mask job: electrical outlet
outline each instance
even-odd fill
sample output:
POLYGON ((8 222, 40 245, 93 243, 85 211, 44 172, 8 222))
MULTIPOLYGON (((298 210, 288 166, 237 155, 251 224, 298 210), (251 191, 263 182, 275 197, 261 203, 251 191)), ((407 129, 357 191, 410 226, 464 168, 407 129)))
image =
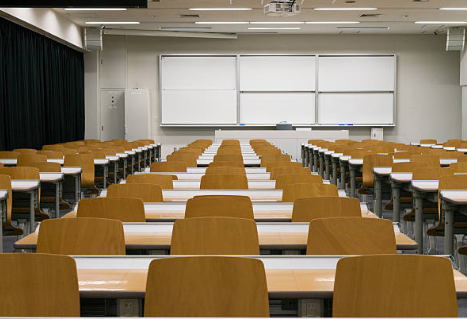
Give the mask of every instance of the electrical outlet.
POLYGON ((117 316, 120 317, 141 317, 142 315, 142 300, 138 299, 119 299, 118 302, 118 307, 117 316))
POLYGON ((299 315, 302 317, 322 317, 323 315, 323 300, 317 299, 301 299, 299 305, 299 315))

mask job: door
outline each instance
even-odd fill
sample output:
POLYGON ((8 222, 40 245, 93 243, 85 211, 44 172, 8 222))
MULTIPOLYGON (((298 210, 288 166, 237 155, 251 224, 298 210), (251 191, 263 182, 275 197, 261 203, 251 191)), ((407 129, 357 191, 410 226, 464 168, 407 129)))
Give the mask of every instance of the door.
POLYGON ((101 140, 104 141, 115 139, 124 139, 125 135, 124 133, 125 117, 125 107, 124 90, 101 90, 101 140))

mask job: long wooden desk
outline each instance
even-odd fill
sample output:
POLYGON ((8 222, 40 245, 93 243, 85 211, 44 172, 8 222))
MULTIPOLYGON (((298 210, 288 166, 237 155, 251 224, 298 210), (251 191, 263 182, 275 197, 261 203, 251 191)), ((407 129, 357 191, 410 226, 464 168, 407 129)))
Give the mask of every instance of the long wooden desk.
MULTIPOLYGON (((257 223, 260 248, 264 253, 267 250, 286 252, 289 254, 299 254, 306 249, 307 244, 309 223, 285 223, 276 222, 272 223, 257 223)), ((124 223, 125 238, 127 249, 132 250, 162 250, 167 254, 170 247, 173 223, 124 223)), ((415 242, 400 232, 398 226, 394 224, 397 248, 399 250, 415 250, 418 246, 415 242)), ((17 249, 35 249, 37 242, 37 237, 40 226, 39 224, 35 232, 16 242, 13 246, 17 249)))
MULTIPOLYGON (((282 201, 282 196, 283 190, 279 189, 259 189, 237 190, 181 190, 174 189, 172 190, 163 190, 163 201, 186 201, 191 198, 195 196, 206 195, 235 195, 248 196, 253 201, 282 201)), ((107 197, 107 190, 103 190, 100 195, 100 197, 107 197)), ((339 189, 339 196, 345 197, 345 192, 339 189)))
MULTIPOLYGON (((292 222, 293 203, 279 202, 253 202, 253 208, 255 220, 258 222, 292 222)), ((186 202, 162 202, 158 203, 144 203, 145 213, 147 222, 172 222, 176 220, 185 218, 186 202)), ((362 217, 367 218, 377 218, 377 216, 370 211, 365 203, 361 204, 362 217)), ((64 218, 72 218, 76 217, 76 211, 72 211, 64 216, 64 218)))

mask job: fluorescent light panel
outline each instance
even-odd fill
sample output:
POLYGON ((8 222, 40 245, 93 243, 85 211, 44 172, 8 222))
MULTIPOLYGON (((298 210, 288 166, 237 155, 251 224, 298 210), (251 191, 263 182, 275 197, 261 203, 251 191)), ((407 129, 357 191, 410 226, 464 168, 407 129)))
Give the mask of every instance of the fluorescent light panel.
POLYGON ((442 8, 439 8, 439 10, 446 11, 467 11, 467 7, 461 8, 459 7, 455 8, 457 7, 446 7, 442 8))
POLYGON ((250 27, 247 29, 252 30, 299 30, 302 28, 298 27, 250 27))
POLYGON ((85 22, 85 24, 90 25, 120 25, 129 25, 140 24, 140 22, 133 22, 129 21, 121 22, 115 21, 113 22, 85 22))
POLYGON ((450 24, 467 24, 467 21, 417 21, 414 23, 419 24, 435 24, 439 25, 450 24))
POLYGON ((342 29, 359 30, 389 30, 390 28, 386 26, 382 27, 337 27, 338 29, 342 29))
POLYGON ((125 11, 128 9, 124 8, 65 8, 65 11, 125 11))
POLYGON ((361 22, 355 21, 321 21, 309 21, 304 23, 309 24, 358 24, 361 22))
POLYGON ((249 11, 253 9, 251 8, 241 8, 228 7, 224 8, 189 8, 189 10, 194 11, 249 11))
POLYGON ((260 25, 271 24, 269 25, 276 24, 283 24, 283 25, 287 24, 292 25, 299 24, 303 24, 306 22, 300 21, 294 22, 278 21, 274 21, 266 22, 268 21, 263 21, 261 22, 250 22, 250 24, 255 24, 260 25))
POLYGON ((249 22, 241 22, 237 21, 227 22, 214 21, 216 22, 195 22, 195 24, 207 25, 212 24, 228 24, 226 25, 231 24, 249 24, 249 22))
POLYGON ((200 31, 207 31, 213 29, 210 27, 160 27, 159 30, 163 30, 168 31, 166 30, 179 31, 185 31, 189 30, 200 31))
POLYGON ((378 8, 368 8, 370 7, 364 8, 358 8, 350 7, 346 8, 328 7, 329 8, 323 7, 325 8, 314 8, 314 10, 321 11, 371 11, 378 10, 378 8))

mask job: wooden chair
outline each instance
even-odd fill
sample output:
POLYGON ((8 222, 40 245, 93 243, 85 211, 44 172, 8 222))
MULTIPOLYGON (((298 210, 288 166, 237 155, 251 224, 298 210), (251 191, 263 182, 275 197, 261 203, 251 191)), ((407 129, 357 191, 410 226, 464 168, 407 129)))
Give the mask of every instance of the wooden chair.
POLYGON ((241 148, 236 146, 223 146, 219 148, 217 152, 217 155, 229 154, 242 155, 241 148))
POLYGON ((98 191, 95 185, 95 172, 94 159, 92 155, 88 154, 66 154, 64 160, 64 167, 82 167, 81 180, 81 186, 90 190, 95 193, 98 191))
POLYGON ((0 159, 17 159, 20 154, 19 152, 13 151, 0 151, 0 159))
POLYGON ((392 155, 381 155, 373 154, 364 156, 363 161, 362 175, 363 179, 362 184, 362 188, 372 188, 374 185, 374 180, 373 167, 391 167, 393 163, 393 159, 392 155))
POLYGON ((321 176, 317 175, 313 175, 309 174, 310 175, 299 174, 301 175, 282 175, 278 177, 275 184, 275 188, 278 189, 284 189, 286 185, 292 184, 311 183, 317 183, 322 184, 323 180, 321 176))
POLYGON ((146 221, 144 204, 142 200, 138 198, 89 198, 80 200, 78 204, 77 217, 89 217, 111 219, 118 220, 122 222, 144 222, 146 221))
POLYGON ((277 180, 278 177, 282 175, 311 175, 311 171, 310 168, 302 167, 296 167, 292 166, 286 167, 281 166, 283 167, 277 167, 271 170, 270 179, 273 180, 277 180))
POLYGON ((436 145, 438 143, 437 140, 433 139, 422 139, 424 140, 420 140, 420 144, 431 144, 436 145))
POLYGON ((152 184, 157 185, 161 187, 161 189, 173 189, 173 177, 170 175, 145 174, 144 174, 140 174, 136 175, 129 175, 126 182, 129 184, 135 183, 142 184, 152 184))
POLYGON ((291 160, 290 156, 286 154, 267 154, 261 156, 261 167, 267 167, 269 163, 276 162, 290 162, 291 160))
POLYGON ((187 172, 187 166, 185 162, 183 161, 177 161, 173 160, 175 161, 161 162, 155 162, 150 165, 150 172, 187 172))
POLYGON ((410 161, 416 163, 424 163, 429 166, 439 166, 440 164, 440 157, 437 155, 414 155, 410 156, 410 161))
POLYGON ((459 163, 454 163, 450 165, 450 168, 452 168, 454 172, 459 173, 467 173, 467 162, 457 162, 459 163))
POLYGON ((309 222, 318 218, 341 217, 361 217, 362 215, 359 199, 343 197, 314 197, 312 198, 303 198, 295 200, 293 207, 292 218, 292 222, 309 222))
POLYGON ((12 204, 13 200, 11 182, 11 177, 8 175, 2 175, 0 172, 0 189, 8 191, 9 196, 7 200, 7 204, 6 206, 7 210, 6 215, 7 216, 6 221, 2 223, 3 227, 3 236, 18 236, 23 234, 23 229, 17 227, 12 224, 12 204))
POLYGON ((33 149, 24 148, 20 149, 15 149, 12 151, 20 153, 20 155, 33 155, 37 153, 37 150, 33 149))
POLYGON ((333 304, 333 316, 338 317, 458 317, 455 283, 451 262, 447 258, 419 255, 378 255, 372 256, 346 257, 340 260, 337 265, 334 287, 333 304), (416 298, 408 298, 408 296, 419 296, 416 298))
POLYGON ((17 159, 17 166, 29 166, 29 164, 39 162, 47 162, 47 157, 46 155, 36 154, 30 155, 20 154, 17 159))
POLYGON ((419 167, 424 167, 428 165, 425 163, 404 162, 399 162, 401 163, 393 163, 392 166, 392 170, 390 170, 394 173, 413 173, 414 170, 419 167))
POLYGON ((43 155, 47 156, 47 159, 63 159, 64 155, 62 151, 57 151, 45 150, 43 151, 39 151, 38 150, 37 155, 43 155))
POLYGON ((58 256, 43 254, 13 253, 0 255, 0 272, 4 274, 0 288, 1 297, 0 302, 0 316, 5 317, 80 317, 80 299, 76 265, 73 258, 66 256, 58 256))
POLYGON ((237 167, 244 168, 244 166, 243 162, 233 161, 217 161, 209 163, 208 167, 210 168, 213 167, 237 167))
POLYGON ((245 175, 246 177, 246 171, 244 167, 232 167, 223 166, 219 167, 208 167, 205 172, 206 175, 238 175, 245 175))
POLYGON ((144 202, 163 202, 163 197, 162 190, 160 186, 152 184, 141 184, 132 183, 128 184, 124 184, 110 185, 107 193, 107 197, 112 198, 140 198, 144 202))
POLYGON ((251 199, 247 196, 225 195, 205 195, 201 196, 195 196, 187 201, 185 213, 185 218, 204 217, 234 217, 254 220, 254 214, 251 199))
POLYGON ((180 162, 184 162, 187 167, 197 167, 197 160, 198 156, 196 153, 190 152, 178 152, 167 156, 167 161, 169 162, 173 161, 180 162))
POLYGON ((202 218, 190 218, 177 220, 174 224, 171 241, 171 255, 260 255, 258 234, 256 224, 254 220, 248 219, 225 217, 204 217, 202 218))
POLYGON ((246 175, 233 175, 206 175, 202 176, 201 180, 200 189, 248 189, 248 181, 246 175))
POLYGON ((238 140, 224 140, 221 142, 221 146, 240 146, 240 141, 238 140))
POLYGON ((225 161, 231 161, 239 163, 241 163, 243 167, 244 163, 243 160, 243 156, 239 154, 222 154, 218 155, 215 155, 213 159, 214 162, 225 161))
POLYGON ((290 167, 297 168, 301 168, 303 167, 301 163, 297 162, 284 161, 281 161, 277 162, 271 162, 266 165, 266 170, 267 172, 271 172, 275 169, 280 167, 281 168, 285 167, 292 168, 290 167))
POLYGON ((37 252, 42 253, 66 255, 125 255, 126 251, 123 225, 122 221, 98 218, 86 218, 63 218, 44 221, 40 225, 37 243, 37 252))
POLYGON ((334 185, 329 185, 317 183, 301 183, 299 184, 290 184, 286 185, 283 191, 282 202, 294 202, 299 198, 322 197, 338 197, 338 188, 334 185))
POLYGON ((60 144, 55 144, 53 145, 43 145, 42 150, 60 151, 65 148, 65 146, 60 144))
POLYGON ((39 172, 54 172, 59 173, 63 170, 61 170, 61 166, 59 163, 47 162, 39 162, 35 163, 32 163, 27 166, 31 167, 35 167, 39 169, 39 172))
POLYGON ((307 246, 307 255, 356 255, 379 254, 396 254, 397 252, 395 236, 392 221, 382 219, 364 218, 360 217, 342 217, 314 219, 310 223, 307 246))
POLYGON ((259 260, 255 259, 236 257, 208 256, 200 256, 198 257, 178 257, 162 259, 152 261, 149 267, 146 289, 144 315, 148 317, 162 317, 166 316, 183 317, 269 317, 269 302, 265 271, 263 263, 259 260))

